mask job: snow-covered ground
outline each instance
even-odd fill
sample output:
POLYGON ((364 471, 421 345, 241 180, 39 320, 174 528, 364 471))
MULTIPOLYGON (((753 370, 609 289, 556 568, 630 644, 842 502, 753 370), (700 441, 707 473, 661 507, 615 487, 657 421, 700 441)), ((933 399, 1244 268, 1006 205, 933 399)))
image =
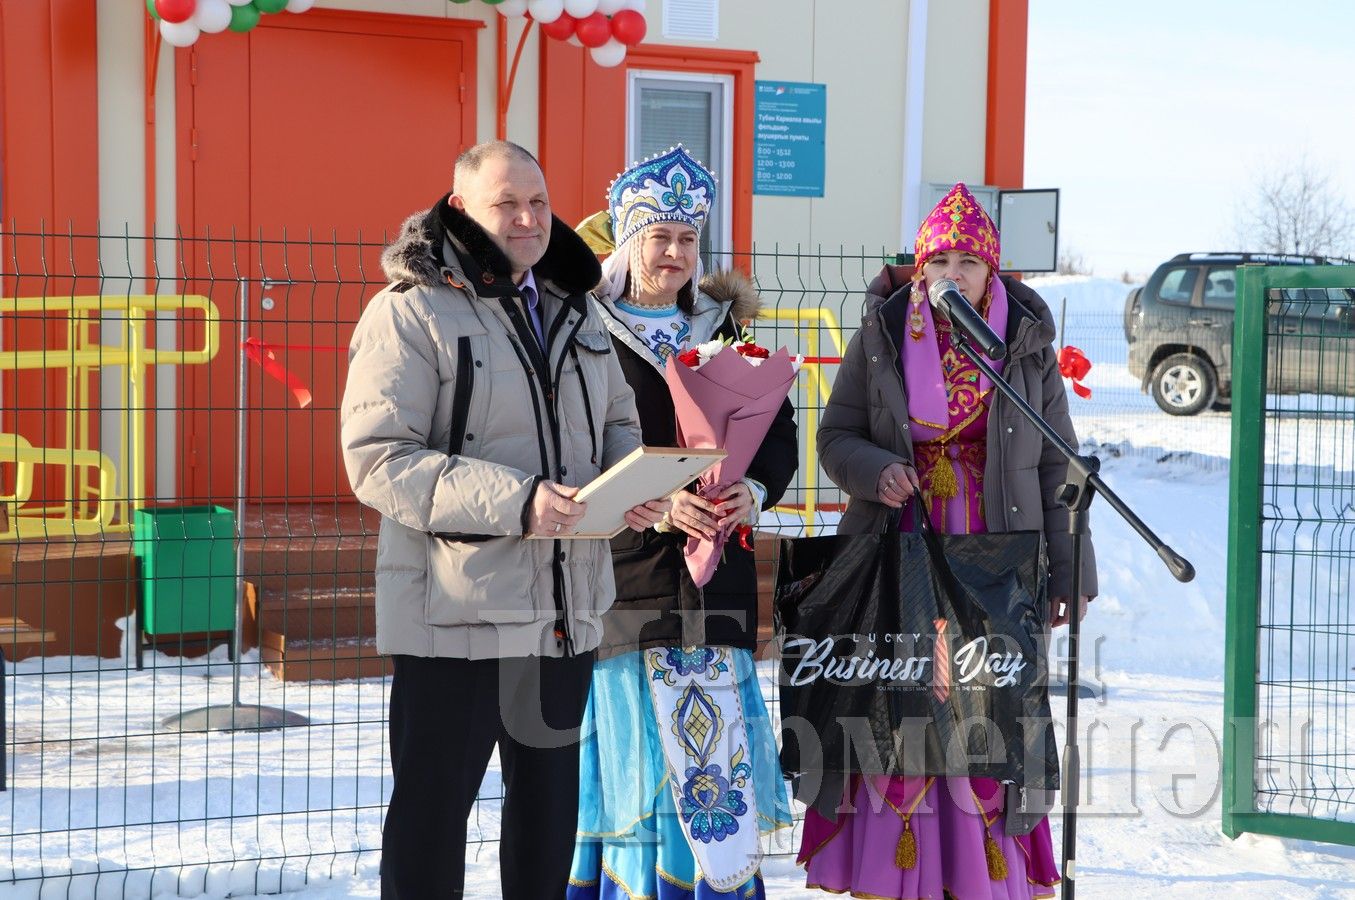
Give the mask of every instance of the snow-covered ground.
MULTIPOLYGON (((281 892, 295 900, 378 897, 377 854, 350 851, 379 845, 380 804, 390 787, 382 724, 386 687, 379 681, 283 685, 260 671, 255 657, 242 668, 243 698, 307 714, 315 727, 262 734, 165 735, 154 724, 168 712, 230 700, 231 673, 219 654, 213 667, 185 671, 165 656, 139 674, 112 660, 30 660, 14 665, 7 702, 12 739, 20 742, 12 760, 11 793, 0 795, 0 875, 52 874, 40 896, 37 881, 0 886, 0 897, 246 897, 281 892), (147 871, 176 858, 197 862, 177 877, 147 871), (114 741, 94 740, 125 722, 130 736, 114 741), (99 867, 140 870, 94 880, 99 867), (273 860, 232 865, 231 859, 262 856, 273 860)), ((1092 400, 1070 399, 1085 443, 1103 448, 1105 479, 1165 541, 1192 560, 1199 575, 1188 585, 1175 582, 1158 559, 1103 502, 1094 507, 1093 528, 1102 591, 1085 625, 1083 677, 1101 689, 1101 698, 1082 702, 1083 802, 1078 828, 1078 889, 1086 897, 1355 898, 1355 848, 1255 836, 1230 840, 1220 833, 1222 723, 1230 420, 1225 412, 1183 421, 1164 416, 1129 376, 1106 331, 1129 287, 1106 279, 1048 279, 1033 282, 1057 310, 1067 296, 1067 339, 1093 357, 1092 400)), ((1326 476, 1355 470, 1355 418, 1348 401, 1317 399, 1338 414, 1312 417, 1303 403, 1281 437, 1267 442, 1268 458, 1326 476)), ((764 868, 770 897, 812 897, 793 861, 797 833, 773 846, 764 868)), ((488 841, 467 849, 469 895, 498 896, 498 847, 488 841)), ((472 836, 494 836, 498 804, 484 802, 472 822, 472 836)), ((486 778, 485 795, 499 794, 497 768, 486 778)), ((1342 647, 1327 647, 1350 665, 1350 636, 1342 647)), ((1355 736, 1338 734, 1347 754, 1355 758, 1355 736)), ((1063 720, 1063 699, 1054 699, 1055 718, 1063 720)), ((764 692, 775 693, 764 671, 764 692)))

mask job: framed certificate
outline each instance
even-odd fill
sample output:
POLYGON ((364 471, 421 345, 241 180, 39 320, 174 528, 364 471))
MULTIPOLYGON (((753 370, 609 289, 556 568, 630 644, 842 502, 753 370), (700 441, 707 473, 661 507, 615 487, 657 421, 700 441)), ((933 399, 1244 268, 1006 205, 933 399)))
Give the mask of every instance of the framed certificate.
POLYGON ((726 451, 715 449, 692 449, 640 446, 581 489, 574 499, 587 504, 587 510, 573 532, 559 535, 529 535, 526 539, 608 539, 620 533, 626 526, 623 515, 631 508, 652 499, 663 498, 686 486, 726 456, 726 451))

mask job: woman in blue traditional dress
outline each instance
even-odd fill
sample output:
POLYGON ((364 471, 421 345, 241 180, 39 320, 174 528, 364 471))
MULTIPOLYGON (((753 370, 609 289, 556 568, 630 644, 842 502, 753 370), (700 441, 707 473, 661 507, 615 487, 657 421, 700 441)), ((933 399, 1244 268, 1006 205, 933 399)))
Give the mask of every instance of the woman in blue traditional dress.
MULTIPOLYGON (((579 833, 568 891, 569 900, 642 897, 669 900, 764 897, 760 870, 762 835, 792 822, 775 741, 753 658, 758 632, 757 582, 753 552, 730 540, 722 562, 704 588, 695 586, 682 553, 689 536, 711 537, 718 528, 755 523, 758 513, 778 501, 794 475, 799 451, 792 405, 784 402, 743 479, 711 501, 686 490, 675 496, 672 511, 657 530, 625 533, 612 541, 617 601, 607 616, 585 717, 581 753, 579 833)), ((680 146, 628 168, 608 189, 609 209, 579 227, 598 253, 609 252, 597 298, 616 353, 633 389, 646 445, 678 446, 674 405, 663 374, 668 357, 713 339, 738 339, 761 303, 749 279, 735 270, 702 277, 698 238, 714 201, 716 185, 712 174, 680 146)))

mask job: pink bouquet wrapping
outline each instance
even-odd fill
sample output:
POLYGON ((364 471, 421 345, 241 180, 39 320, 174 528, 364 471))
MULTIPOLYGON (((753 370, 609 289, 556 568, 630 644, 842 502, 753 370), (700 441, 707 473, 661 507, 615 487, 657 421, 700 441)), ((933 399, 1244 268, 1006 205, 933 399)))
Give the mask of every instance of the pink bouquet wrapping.
MULTIPOLYGON (((803 358, 791 356, 784 348, 772 354, 748 341, 733 345, 710 342, 669 358, 665 374, 676 412, 678 439, 682 447, 725 449, 727 456, 699 479, 698 494, 711 500, 743 477, 794 381, 803 358)), ((697 586, 707 585, 720 561, 723 549, 734 528, 726 527, 713 539, 689 538, 684 552, 686 564, 697 586)), ((739 526, 746 536, 749 526, 739 526)))

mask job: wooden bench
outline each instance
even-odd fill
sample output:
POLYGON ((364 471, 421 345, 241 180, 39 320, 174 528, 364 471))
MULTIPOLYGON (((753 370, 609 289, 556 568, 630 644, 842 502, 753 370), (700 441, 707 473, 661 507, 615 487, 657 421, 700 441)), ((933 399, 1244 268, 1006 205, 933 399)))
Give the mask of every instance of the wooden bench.
POLYGON ((23 643, 35 643, 42 644, 55 639, 56 635, 54 631, 37 629, 28 624, 25 620, 15 617, 0 617, 0 647, 23 643))

